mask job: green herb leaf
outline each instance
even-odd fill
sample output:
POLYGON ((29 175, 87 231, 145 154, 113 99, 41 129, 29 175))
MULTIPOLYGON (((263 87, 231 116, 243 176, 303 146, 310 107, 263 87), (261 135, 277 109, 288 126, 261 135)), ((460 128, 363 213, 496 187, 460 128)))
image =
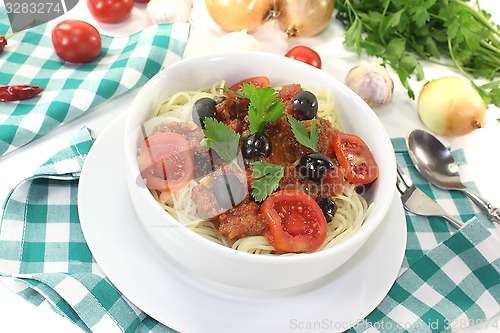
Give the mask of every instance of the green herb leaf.
POLYGON ((292 115, 287 115, 288 120, 290 124, 294 135, 298 142, 304 146, 309 148, 313 150, 313 151, 317 151, 317 144, 318 146, 320 132, 317 123, 316 119, 313 119, 311 125, 311 130, 310 135, 304 123, 296 119, 292 115))
POLYGON ((239 147, 239 143, 240 135, 235 132, 223 123, 213 118, 206 118, 204 122, 205 128, 203 132, 206 138, 202 141, 203 145, 214 150, 222 159, 239 167, 237 162, 237 158, 239 147))
POLYGON ((361 53, 361 37, 363 30, 361 21, 358 19, 353 21, 352 25, 346 30, 345 37, 345 42, 346 46, 350 47, 355 46, 358 54, 359 56, 361 53))
POLYGON ((277 165, 269 163, 262 161, 257 161, 252 164, 253 170, 253 176, 258 179, 252 182, 252 196, 256 202, 260 202, 262 201, 277 189, 279 185, 279 182, 284 175, 284 166, 277 165))
POLYGON ((277 99, 275 88, 270 87, 258 88, 252 83, 244 83, 242 87, 242 92, 250 101, 248 112, 248 119, 250 124, 249 128, 251 134, 262 131, 267 123, 272 123, 284 116, 284 112, 285 108, 281 99, 277 99))

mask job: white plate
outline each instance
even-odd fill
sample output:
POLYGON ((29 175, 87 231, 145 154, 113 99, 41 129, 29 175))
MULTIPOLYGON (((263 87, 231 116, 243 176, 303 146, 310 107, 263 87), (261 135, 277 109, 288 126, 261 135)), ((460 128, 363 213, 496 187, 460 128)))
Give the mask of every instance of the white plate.
POLYGON ((387 217, 371 238, 346 264, 315 283, 298 288, 269 292, 259 292, 230 288, 212 283, 191 275, 176 264, 162 257, 142 228, 130 200, 126 189, 122 137, 125 117, 122 115, 104 131, 96 141, 88 156, 81 175, 78 194, 78 202, 81 225, 90 249, 96 260, 106 275, 119 291, 143 311, 167 326, 182 332, 271 332, 275 333, 306 329, 334 332, 344 331, 369 314, 386 295, 396 278, 404 256, 406 241, 406 226, 403 208, 396 193, 387 217))

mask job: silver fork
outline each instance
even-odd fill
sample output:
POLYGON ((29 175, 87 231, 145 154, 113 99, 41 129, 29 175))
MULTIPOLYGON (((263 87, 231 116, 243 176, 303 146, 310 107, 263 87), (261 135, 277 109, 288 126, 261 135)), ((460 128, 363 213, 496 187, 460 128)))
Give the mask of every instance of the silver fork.
POLYGON ((455 218, 447 213, 439 204, 415 186, 412 182, 411 178, 406 174, 402 170, 398 165, 397 167, 397 181, 396 185, 398 190, 401 194, 401 199, 405 209, 414 214, 425 216, 436 216, 441 217, 457 228, 463 227, 464 222, 455 218))

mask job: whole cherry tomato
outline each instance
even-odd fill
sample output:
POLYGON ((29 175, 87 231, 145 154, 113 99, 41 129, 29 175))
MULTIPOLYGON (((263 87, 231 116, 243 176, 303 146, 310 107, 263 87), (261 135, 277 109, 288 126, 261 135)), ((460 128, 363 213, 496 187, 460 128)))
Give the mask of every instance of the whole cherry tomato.
POLYGON ((56 54, 62 59, 68 62, 75 63, 86 63, 92 61, 100 54, 102 47, 101 35, 94 26, 86 22, 77 20, 65 20, 56 25, 52 31, 52 41, 56 54))
POLYGON ((117 23, 122 21, 129 17, 134 5, 134 0, 87 0, 87 5, 90 12, 93 17, 98 21, 104 23, 117 23))
POLYGON ((321 69, 322 65, 321 59, 318 53, 312 49, 306 46, 299 45, 292 48, 285 54, 285 56, 293 59, 298 60, 318 68, 321 69))

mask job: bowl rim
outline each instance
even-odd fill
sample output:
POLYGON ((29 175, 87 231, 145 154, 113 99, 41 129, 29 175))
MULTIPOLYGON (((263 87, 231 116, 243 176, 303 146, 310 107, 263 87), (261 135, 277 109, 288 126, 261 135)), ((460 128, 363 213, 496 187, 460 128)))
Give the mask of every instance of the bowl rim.
MULTIPOLYGON (((125 126, 125 150, 127 167, 132 169, 132 174, 140 174, 136 161, 136 155, 127 146, 130 134, 135 126, 132 122, 135 106, 140 105, 143 98, 148 95, 148 87, 157 84, 167 77, 166 73, 178 69, 187 68, 205 62, 215 60, 221 60, 229 58, 253 58, 260 61, 270 61, 282 63, 286 66, 293 66, 303 71, 309 71, 329 82, 329 89, 353 99, 359 104, 363 105, 363 112, 376 127, 377 132, 381 133, 380 144, 383 150, 392 153, 387 157, 390 161, 383 172, 390 178, 396 179, 396 162, 391 141, 379 118, 366 102, 343 83, 325 71, 296 60, 276 54, 257 51, 220 51, 187 57, 161 70, 150 79, 139 91, 127 111, 125 126)), ((185 227, 161 207, 145 187, 135 186, 140 192, 146 194, 146 200, 160 215, 164 215, 168 223, 174 223, 181 228, 175 228, 191 241, 207 247, 217 255, 229 256, 249 262, 277 264, 282 263, 300 263, 306 261, 313 261, 355 248, 355 252, 364 244, 366 240, 383 221, 388 211, 396 187, 392 185, 393 191, 388 191, 386 202, 375 202, 375 206, 364 221, 361 227, 349 238, 330 248, 308 253, 301 253, 290 255, 277 255, 257 254, 239 251, 212 241, 200 235, 185 227)), ((127 172, 128 179, 133 177, 127 172)))

